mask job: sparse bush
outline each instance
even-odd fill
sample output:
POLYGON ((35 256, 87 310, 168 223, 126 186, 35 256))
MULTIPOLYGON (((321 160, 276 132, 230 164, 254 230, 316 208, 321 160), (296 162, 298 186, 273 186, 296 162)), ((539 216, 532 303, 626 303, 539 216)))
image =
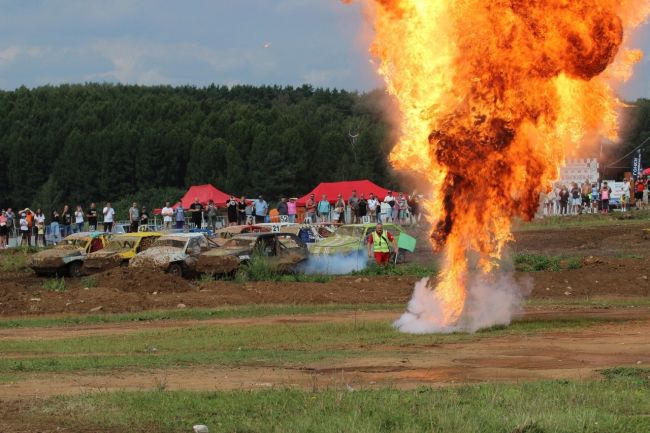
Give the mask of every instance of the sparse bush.
POLYGON ((83 287, 88 288, 94 288, 98 285, 94 276, 88 276, 83 278, 82 277, 82 281, 83 287))
POLYGON ((514 259, 515 265, 515 270, 522 272, 552 271, 556 272, 561 270, 561 262, 559 257, 555 257, 542 255, 526 254, 517 254, 514 259))
POLYGON ((398 276, 404 276, 427 277, 437 274, 438 270, 434 265, 424 265, 412 263, 400 265, 391 264, 384 266, 379 266, 372 262, 364 269, 352 272, 351 275, 362 276, 385 276, 389 275, 398 276))
POLYGON ((45 289, 49 291, 56 292, 65 292, 66 290, 65 279, 63 278, 54 278, 45 281, 42 286, 45 289))

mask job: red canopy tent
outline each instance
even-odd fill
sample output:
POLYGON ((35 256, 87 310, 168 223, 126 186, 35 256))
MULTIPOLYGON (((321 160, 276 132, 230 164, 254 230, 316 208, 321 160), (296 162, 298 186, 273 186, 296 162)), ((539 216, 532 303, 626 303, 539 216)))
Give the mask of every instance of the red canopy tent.
POLYGON ((389 190, 379 186, 368 180, 358 180, 354 181, 330 182, 321 183, 309 193, 298 199, 297 206, 305 206, 310 195, 314 194, 317 202, 321 199, 322 195, 326 193, 329 203, 335 203, 337 199, 338 194, 341 194, 346 202, 351 195, 352 190, 356 190, 357 196, 364 194, 367 200, 372 192, 381 200, 386 196, 389 190))
POLYGON ((181 202, 184 208, 189 208, 197 197, 202 205, 207 205, 209 200, 213 200, 216 205, 220 207, 224 207, 227 201, 231 196, 219 190, 211 184, 201 185, 191 186, 189 189, 181 199, 181 202))

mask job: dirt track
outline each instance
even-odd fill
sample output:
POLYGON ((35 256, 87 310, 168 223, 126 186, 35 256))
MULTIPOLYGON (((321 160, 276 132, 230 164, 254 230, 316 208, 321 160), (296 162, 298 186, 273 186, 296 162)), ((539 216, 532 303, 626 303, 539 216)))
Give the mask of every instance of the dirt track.
MULTIPOLYGON (((591 326, 583 329, 503 337, 490 337, 471 342, 441 345, 356 348, 364 354, 340 361, 292 366, 243 365, 136 371, 130 370, 94 373, 36 375, 22 376, 20 381, 0 384, 0 399, 16 399, 99 390, 166 388, 171 389, 257 389, 278 386, 294 386, 309 389, 348 385, 354 387, 444 385, 462 382, 507 381, 541 379, 575 379, 596 377, 598 369, 622 365, 648 365, 650 361, 650 311, 647 307, 598 309, 572 307, 568 305, 559 308, 529 307, 522 320, 548 320, 582 317, 592 317, 629 320, 591 326)), ((7 318, 19 316, 95 314, 177 308, 180 303, 189 308, 260 304, 391 304, 398 306, 395 311, 333 313, 249 318, 144 322, 45 328, 8 329, 0 331, 0 342, 33 339, 52 339, 100 335, 121 335, 156 328, 188 328, 194 326, 241 326, 286 323, 298 326, 303 323, 334 322, 357 320, 390 322, 398 316, 400 307, 409 300, 416 277, 338 277, 326 283, 239 283, 218 281, 201 283, 154 272, 117 268, 95 276, 97 287, 83 288, 83 279, 66 279, 67 291, 59 293, 42 289, 43 280, 28 272, 0 274, 0 316, 7 318)), ((650 224, 634 224, 601 228, 519 232, 511 249, 519 253, 576 256, 582 259, 581 269, 518 273, 515 278, 532 282, 532 299, 553 299, 559 305, 565 300, 578 301, 598 297, 628 299, 650 296, 650 241, 643 237, 642 230, 650 224)), ((433 261, 433 256, 424 252, 418 261, 433 261)))
MULTIPOLYGON (((586 329, 545 333, 529 336, 507 336, 462 343, 398 347, 374 347, 367 354, 340 361, 329 360, 326 364, 315 363, 301 366, 273 367, 261 365, 243 365, 236 367, 207 367, 83 374, 60 374, 34 375, 30 378, 13 383, 0 384, 0 399, 27 398, 95 391, 156 389, 162 386, 168 389, 203 390, 256 389, 278 386, 314 389, 347 386, 362 388, 392 386, 409 388, 425 385, 443 386, 456 383, 548 379, 586 379, 598 376, 597 369, 621 365, 648 365, 650 361, 650 309, 614 310, 607 313, 610 318, 635 318, 639 320, 593 326, 586 329)), ((95 330, 127 330, 134 325, 120 326, 110 325, 95 328, 95 330)), ((364 319, 377 320, 390 319, 386 313, 369 313, 364 319)), ((218 326, 240 324, 236 319, 210 323, 218 326)), ((566 317, 566 313, 541 312, 551 318, 566 317)), ((305 317, 291 319, 281 318, 267 319, 272 323, 281 320, 312 320, 305 317)), ((351 314, 337 315, 336 320, 352 320, 351 314)), ((581 316, 588 317, 600 312, 584 311, 581 316)), ((332 320, 332 315, 323 315, 316 320, 332 320)), ((59 330, 69 337, 77 334, 59 330)), ((57 333, 57 330, 45 330, 45 334, 57 333)), ((55 335, 40 335, 47 338, 55 335)))

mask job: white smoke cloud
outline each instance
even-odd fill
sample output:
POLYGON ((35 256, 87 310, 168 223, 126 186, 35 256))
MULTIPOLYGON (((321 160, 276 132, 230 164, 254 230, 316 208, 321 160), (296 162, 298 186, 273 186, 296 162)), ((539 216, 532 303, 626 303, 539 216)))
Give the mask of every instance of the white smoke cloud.
POLYGON ((425 278, 416 283, 412 297, 407 306, 407 311, 392 325, 401 332, 417 334, 432 333, 475 332, 480 329, 496 325, 509 325, 513 315, 521 311, 522 301, 532 290, 532 280, 528 279, 515 280, 513 274, 509 273, 495 273, 487 275, 478 274, 471 276, 468 286, 468 298, 463 313, 457 323, 450 325, 444 323, 442 311, 443 307, 429 283, 429 278, 425 278))
POLYGON ((309 259, 301 264, 298 268, 299 272, 307 274, 317 274, 338 275, 347 274, 355 271, 359 271, 366 268, 368 259, 366 255, 361 252, 357 254, 337 255, 310 255, 309 259))

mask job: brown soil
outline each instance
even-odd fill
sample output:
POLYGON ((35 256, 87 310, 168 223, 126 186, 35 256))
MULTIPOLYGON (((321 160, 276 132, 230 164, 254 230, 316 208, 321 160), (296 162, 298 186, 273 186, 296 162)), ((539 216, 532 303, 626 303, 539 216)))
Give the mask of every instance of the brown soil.
MULTIPOLYGON (((356 389, 388 386, 410 388, 425 385, 439 386, 462 383, 548 379, 585 379, 598 377, 598 369, 621 365, 647 365, 650 361, 650 319, 648 309, 618 312, 629 319, 637 316, 639 321, 603 324, 580 330, 542 333, 537 335, 496 337, 461 343, 413 346, 357 348, 368 353, 343 360, 284 367, 256 365, 202 367, 187 369, 170 368, 161 370, 112 372, 108 373, 38 374, 17 382, 0 384, 0 400, 29 398, 94 391, 157 389, 163 386, 167 389, 202 390, 259 389, 274 387, 295 387, 307 389, 320 389, 350 386, 356 389)), ((354 320, 348 316, 345 320, 354 320)))
MULTIPOLYGON (((405 304, 410 298, 417 277, 338 277, 326 283, 251 282, 243 283, 216 281, 201 283, 150 270, 118 267, 94 276, 97 287, 84 289, 84 279, 66 279, 66 292, 52 292, 43 288, 44 279, 36 277, 29 273, 4 273, 0 285, 0 315, 5 316, 64 313, 87 313, 99 307, 98 312, 111 313, 176 308, 180 303, 189 308, 210 308, 233 305, 268 304, 405 304)), ((530 298, 549 298, 586 299, 596 296, 650 296, 650 258, 605 258, 587 257, 581 269, 550 272, 517 273, 517 278, 525 282, 532 281, 533 289, 530 298)))

